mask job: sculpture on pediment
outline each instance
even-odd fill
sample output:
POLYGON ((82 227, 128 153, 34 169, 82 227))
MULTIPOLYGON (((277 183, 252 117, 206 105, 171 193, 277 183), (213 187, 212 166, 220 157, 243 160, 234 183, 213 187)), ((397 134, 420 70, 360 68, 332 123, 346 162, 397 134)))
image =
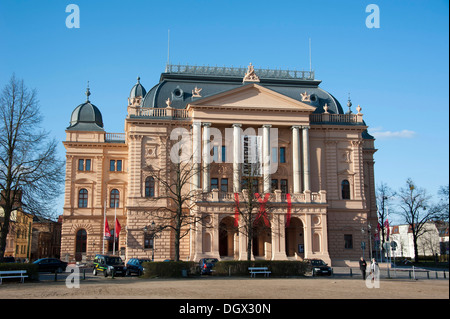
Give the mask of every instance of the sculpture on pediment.
POLYGON ((197 88, 197 85, 194 89, 193 91, 192 89, 192 97, 201 97, 200 93, 202 90, 202 88, 197 88))
POLYGON ((254 67, 251 62, 248 67, 247 72, 244 77, 243 82, 258 82, 260 81, 258 76, 255 74, 254 67))
POLYGON ((305 90, 305 92, 300 94, 301 96, 302 102, 311 102, 310 97, 310 96, 305 90))

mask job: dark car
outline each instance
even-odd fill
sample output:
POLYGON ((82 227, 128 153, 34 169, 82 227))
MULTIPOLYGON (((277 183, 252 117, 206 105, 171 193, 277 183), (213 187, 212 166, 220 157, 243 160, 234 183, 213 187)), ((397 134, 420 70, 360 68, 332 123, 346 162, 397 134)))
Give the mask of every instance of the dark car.
POLYGON ((96 275, 102 272, 105 277, 112 274, 116 275, 125 276, 126 274, 126 268, 123 261, 120 257, 116 256, 103 255, 97 254, 94 259, 94 265, 93 274, 96 275))
POLYGON ((10 256, 6 257, 4 257, 2 262, 5 263, 15 263, 16 261, 14 257, 10 256))
POLYGON ((140 276, 143 274, 144 270, 142 263, 151 261, 150 259, 140 258, 132 258, 127 262, 126 267, 126 274, 129 275, 133 274, 134 273, 140 276))
POLYGON ((55 272, 60 273, 66 270, 68 263, 55 258, 43 258, 35 261, 32 263, 38 265, 38 272, 55 272))
POLYGON ((200 270, 202 275, 207 274, 212 274, 212 269, 214 266, 217 261, 218 263, 218 259, 216 258, 202 258, 201 260, 200 258, 199 264, 200 270))
POLYGON ((312 270, 312 274, 313 276, 326 275, 330 276, 333 274, 333 270, 332 267, 328 266, 323 260, 319 259, 311 259, 307 261, 310 265, 312 270))

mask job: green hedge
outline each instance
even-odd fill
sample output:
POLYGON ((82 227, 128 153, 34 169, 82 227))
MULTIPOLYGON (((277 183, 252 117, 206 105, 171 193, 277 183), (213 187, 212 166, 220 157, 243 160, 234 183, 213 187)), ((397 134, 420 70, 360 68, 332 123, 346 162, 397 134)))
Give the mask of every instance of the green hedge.
MULTIPOLYGON (((213 274, 215 276, 249 276, 249 267, 268 267, 271 272, 271 276, 278 277, 302 276, 311 271, 309 264, 299 261, 274 261, 257 260, 253 261, 220 261, 215 264, 213 274)), ((188 276, 195 276, 200 275, 200 270, 197 262, 186 262, 182 261, 178 262, 149 262, 143 264, 144 270, 143 278, 153 278, 157 277, 162 278, 174 278, 183 276, 182 271, 186 270, 188 276)))
POLYGON ((248 276, 249 272, 248 267, 267 267, 271 272, 271 276, 279 277, 294 276, 303 276, 307 273, 311 271, 309 264, 299 261, 276 261, 257 260, 253 261, 220 261, 214 266, 214 270, 213 274, 219 276, 226 276, 230 275, 239 276, 248 276))
POLYGON ((27 274, 28 276, 29 277, 24 280, 30 281, 39 279, 38 266, 38 265, 30 263, 0 263, 0 271, 19 270, 27 270, 27 274))
POLYGON ((144 273, 142 276, 145 278, 152 278, 157 277, 164 278, 183 277, 183 270, 187 271, 186 275, 194 275, 198 274, 198 263, 194 262, 186 262, 182 261, 176 262, 172 261, 170 262, 149 262, 143 263, 144 273))

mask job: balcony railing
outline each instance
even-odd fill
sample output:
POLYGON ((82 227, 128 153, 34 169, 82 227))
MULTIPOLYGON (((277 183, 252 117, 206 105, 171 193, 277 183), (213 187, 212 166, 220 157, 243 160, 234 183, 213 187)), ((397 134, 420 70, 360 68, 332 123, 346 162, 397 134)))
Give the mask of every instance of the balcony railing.
POLYGON ((124 143, 125 141, 125 133, 106 133, 105 138, 105 142, 114 143, 124 143))
MULTIPOLYGON (((247 67, 222 67, 214 66, 176 65, 168 64, 165 71, 166 73, 205 76, 235 77, 244 77, 248 70, 247 67)), ((314 80, 314 71, 308 71, 272 69, 259 69, 255 68, 254 70, 256 75, 260 78, 267 79, 284 79, 307 80, 314 80)))
POLYGON ((317 114, 311 114, 310 117, 310 122, 313 123, 322 123, 343 124, 361 124, 363 123, 362 114, 358 113, 359 114, 336 114, 324 113, 321 113, 317 114))
POLYGON ((190 117, 189 111, 185 109, 163 108, 158 108, 136 107, 130 107, 129 112, 129 116, 140 117, 156 118, 163 119, 189 119, 190 117))
MULTIPOLYGON (((325 204, 327 201, 326 195, 326 191, 322 190, 318 192, 314 192, 306 191, 302 193, 290 194, 291 198, 291 203, 295 204, 302 203, 325 204)), ((204 193, 199 192, 196 199, 197 202, 235 202, 235 194, 228 192, 221 192, 215 189, 210 192, 204 193)), ((288 199, 286 194, 281 193, 281 191, 276 190, 275 192, 270 194, 268 201, 270 203, 288 203, 288 199)), ((242 203, 246 202, 248 198, 248 192, 245 190, 239 193, 239 202, 242 203)))

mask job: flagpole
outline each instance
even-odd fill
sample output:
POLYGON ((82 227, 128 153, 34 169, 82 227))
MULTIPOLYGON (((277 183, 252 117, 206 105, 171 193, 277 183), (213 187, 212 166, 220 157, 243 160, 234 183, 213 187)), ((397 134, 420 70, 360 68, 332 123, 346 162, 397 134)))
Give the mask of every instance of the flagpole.
POLYGON ((106 234, 106 228, 105 230, 106 226, 106 201, 105 199, 104 210, 104 225, 103 229, 104 229, 103 233, 102 246, 102 254, 104 254, 105 247, 104 242, 106 234))
POLYGON ((116 222, 117 218, 116 215, 117 201, 115 199, 114 203, 115 209, 115 213, 114 230, 113 247, 113 255, 115 255, 115 248, 116 236, 117 228, 116 230, 117 220, 116 222))

